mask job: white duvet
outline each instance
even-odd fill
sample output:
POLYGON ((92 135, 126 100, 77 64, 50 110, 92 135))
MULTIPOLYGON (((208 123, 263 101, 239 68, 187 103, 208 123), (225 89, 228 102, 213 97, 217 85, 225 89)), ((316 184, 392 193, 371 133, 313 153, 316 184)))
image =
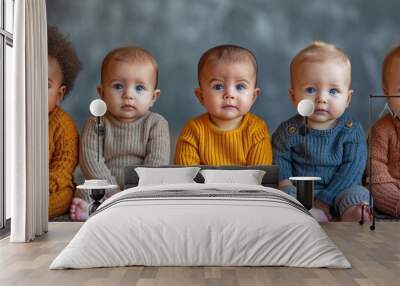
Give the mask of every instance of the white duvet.
POLYGON ((72 240, 50 265, 50 269, 106 267, 135 265, 156 266, 280 266, 350 268, 350 264, 341 252, 330 239, 317 222, 299 204, 296 200, 278 190, 261 186, 232 184, 200 184, 194 183, 157 186, 146 186, 131 188, 115 195, 104 202, 99 208, 97 213, 86 222, 72 240), (163 197, 168 191, 175 195, 163 197), (202 196, 190 196, 191 192, 202 196))

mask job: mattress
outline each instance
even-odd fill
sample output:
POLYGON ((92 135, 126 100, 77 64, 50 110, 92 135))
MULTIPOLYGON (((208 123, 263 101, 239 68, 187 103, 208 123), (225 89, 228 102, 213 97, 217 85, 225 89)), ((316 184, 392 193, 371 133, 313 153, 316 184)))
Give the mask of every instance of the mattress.
POLYGON ((123 191, 106 200, 81 228, 72 240, 52 262, 50 269, 108 267, 137 265, 152 266, 275 266, 351 268, 350 264, 343 254, 330 239, 318 223, 300 203, 293 198, 276 189, 255 185, 227 184, 205 184, 192 183, 170 185, 140 186, 123 191))

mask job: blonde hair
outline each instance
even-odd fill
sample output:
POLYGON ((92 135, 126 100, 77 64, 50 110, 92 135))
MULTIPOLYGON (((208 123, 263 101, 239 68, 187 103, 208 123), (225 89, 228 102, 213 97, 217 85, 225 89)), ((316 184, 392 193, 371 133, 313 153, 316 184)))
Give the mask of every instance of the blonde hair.
POLYGON ((155 88, 157 88, 158 82, 158 64, 157 62, 150 52, 142 48, 134 46, 126 46, 111 50, 104 58, 101 67, 101 81, 103 84, 104 78, 104 74, 106 69, 112 61, 121 61, 135 63, 135 62, 146 63, 148 62, 151 63, 154 69, 156 76, 155 84, 155 88))
POLYGON ((302 50, 295 56, 291 62, 290 66, 290 70, 291 84, 293 87, 294 70, 295 72, 296 67, 302 63, 307 62, 322 62, 330 60, 338 60, 348 67, 349 73, 350 78, 349 85, 351 84, 351 64, 349 59, 347 55, 340 49, 335 46, 335 45, 320 41, 314 41, 308 46, 302 50))
POLYGON ((398 58, 400 59, 400 44, 398 44, 391 48, 390 50, 385 57, 383 62, 382 69, 382 85, 385 86, 386 84, 386 77, 387 77, 390 64, 393 59, 398 58))
POLYGON ((207 62, 212 61, 216 62, 221 60, 235 62, 249 60, 253 66, 256 77, 257 77, 257 63, 255 55, 249 50, 245 48, 235 45, 221 45, 212 48, 203 53, 198 63, 198 80, 200 85, 200 76, 203 69, 207 62))

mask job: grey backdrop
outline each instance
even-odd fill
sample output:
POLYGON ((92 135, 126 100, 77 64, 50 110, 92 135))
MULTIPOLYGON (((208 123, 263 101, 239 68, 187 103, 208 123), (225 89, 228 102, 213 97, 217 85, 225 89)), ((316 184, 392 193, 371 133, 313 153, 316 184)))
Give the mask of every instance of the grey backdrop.
POLYGON ((173 144, 186 120, 204 111, 192 93, 197 84, 196 77, 197 62, 202 52, 213 46, 225 43, 239 44, 250 49, 256 54, 259 66, 258 81, 263 93, 251 110, 268 122, 271 132, 283 121, 295 113, 287 94, 289 83, 289 63, 295 54, 313 40, 321 40, 333 43, 347 52, 352 62, 354 95, 349 112, 367 128, 368 120, 368 94, 381 93, 380 78, 381 63, 386 52, 394 44, 400 42, 400 0, 375 1, 357 0, 279 0, 250 0, 244 1, 222 0, 79 0, 47 0, 48 23, 59 27, 61 31, 68 35, 75 46, 83 65, 72 92, 61 105, 74 117, 80 130, 89 114, 88 108, 90 101, 97 97, 95 88, 99 81, 100 64, 104 56, 110 49, 127 44, 134 44, 144 47, 153 53, 160 65, 160 77, 159 86, 162 93, 153 110, 163 115, 169 121, 173 144))

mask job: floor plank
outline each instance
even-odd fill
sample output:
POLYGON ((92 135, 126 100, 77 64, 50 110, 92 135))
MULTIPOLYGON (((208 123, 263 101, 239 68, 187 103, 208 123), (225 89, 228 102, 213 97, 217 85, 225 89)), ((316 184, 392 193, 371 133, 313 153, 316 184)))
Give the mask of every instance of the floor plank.
POLYGON ((225 285, 236 286, 295 285, 313 286, 318 285, 376 285, 398 285, 398 273, 400 273, 400 222, 379 222, 375 231, 370 231, 367 225, 361 226, 355 223, 345 223, 335 222, 322 225, 330 237, 344 253, 354 268, 345 270, 341 269, 314 269, 278 267, 128 267, 74 270, 58 270, 50 271, 48 267, 57 254, 61 251, 80 228, 81 223, 71 223, 51 222, 49 226, 49 233, 31 243, 9 243, 9 238, 0 239, 0 285, 50 285, 55 286, 70 285, 125 285, 148 286, 178 286, 183 285, 206 286, 225 285))

